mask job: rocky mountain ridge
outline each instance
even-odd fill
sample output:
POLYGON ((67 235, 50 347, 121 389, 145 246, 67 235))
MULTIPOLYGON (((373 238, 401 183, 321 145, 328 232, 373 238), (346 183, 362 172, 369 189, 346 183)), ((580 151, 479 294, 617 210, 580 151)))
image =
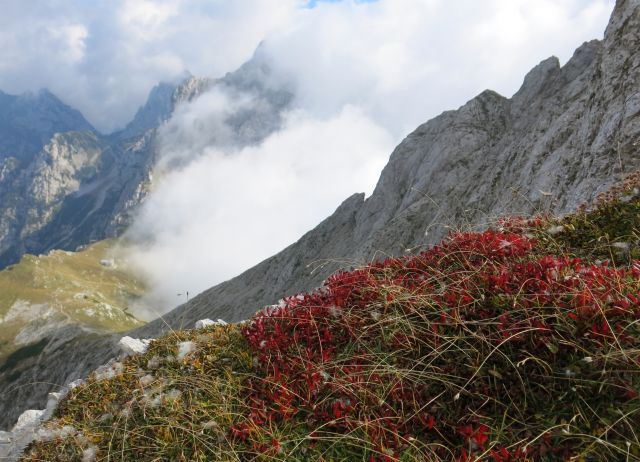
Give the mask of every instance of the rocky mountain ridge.
MULTIPOLYGON (((168 328, 191 327, 195 320, 204 318, 241 319, 285 296, 315 287, 334 269, 363 263, 389 254, 412 253, 440 239, 450 227, 470 226, 483 227, 495 217, 504 214, 528 214, 545 211, 562 214, 589 200, 627 173, 640 168, 640 0, 618 0, 603 40, 585 43, 562 68, 554 57, 542 62, 527 75, 520 90, 510 99, 487 90, 457 110, 448 111, 415 129, 394 151, 371 198, 358 193, 347 199, 333 214, 291 246, 235 278, 211 288, 162 318, 132 333, 138 337, 155 336, 168 328)), ((65 384, 107 361, 116 351, 114 337, 79 335, 70 340, 66 334, 46 345, 41 355, 23 364, 23 374, 11 380, 0 373, 0 386, 7 391, 0 399, 4 426, 10 426, 24 408, 42 408, 50 387, 41 382, 65 384)))
POLYGON ((61 101, 48 90, 44 89, 34 93, 32 92, 19 95, 10 95, 0 91, 0 161, 8 158, 12 158, 25 164, 57 133, 62 133, 70 131, 82 131, 95 132, 95 130, 79 111, 73 109, 61 101))

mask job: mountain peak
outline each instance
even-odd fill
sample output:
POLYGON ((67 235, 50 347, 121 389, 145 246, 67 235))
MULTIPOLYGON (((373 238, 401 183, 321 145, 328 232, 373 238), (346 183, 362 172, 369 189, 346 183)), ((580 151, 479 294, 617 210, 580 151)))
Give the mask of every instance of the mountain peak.
POLYGON ((527 109, 528 104, 548 86, 549 82, 557 76, 560 70, 560 63, 557 57, 553 56, 542 61, 527 73, 520 88, 513 96, 513 109, 516 114, 527 109))
POLYGON ((128 139, 142 134, 148 130, 157 127, 170 118, 174 108, 173 99, 173 95, 177 87, 176 83, 160 82, 153 87, 150 92, 144 105, 139 108, 135 115, 133 120, 121 131, 114 135, 121 139, 128 139))
POLYGON ((28 92, 18 95, 13 95, 1 92, 2 104, 0 104, 0 158, 13 157, 20 159, 29 159, 39 151, 51 138, 56 133, 71 131, 96 131, 80 112, 67 105, 48 89, 41 89, 35 92, 28 92))
POLYGON ((609 22, 605 32, 605 42, 608 39, 612 39, 620 33, 634 32, 635 30, 637 36, 638 16, 638 10, 640 10, 640 0, 617 0, 609 22))

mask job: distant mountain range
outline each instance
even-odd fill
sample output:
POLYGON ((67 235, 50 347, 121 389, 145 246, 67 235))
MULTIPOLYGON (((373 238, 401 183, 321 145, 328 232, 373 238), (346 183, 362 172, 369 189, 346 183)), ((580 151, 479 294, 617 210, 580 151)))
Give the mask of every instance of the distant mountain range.
POLYGON ((202 93, 215 87, 262 102, 259 111, 248 112, 241 110, 228 116, 227 123, 236 134, 234 141, 240 145, 255 143, 280 127, 280 113, 293 102, 293 92, 283 83, 281 87, 273 86, 268 65, 259 50, 252 59, 236 71, 218 79, 189 77, 177 85, 162 83, 153 88, 146 103, 124 129, 109 135, 100 135, 79 112, 69 107, 47 90, 15 97, 0 92, 0 218, 0 269, 17 262, 24 253, 39 254, 54 249, 72 250, 90 242, 120 235, 129 225, 137 207, 144 201, 152 182, 152 172, 158 156, 157 129, 170 118, 176 108, 195 99, 202 93))
MULTIPOLYGON (((240 275, 206 291, 160 319, 132 332, 130 336, 153 337, 170 328, 190 327, 201 318, 239 320, 285 296, 316 287, 336 268, 395 254, 415 252, 439 240, 450 227, 483 227, 499 214, 565 213, 588 201, 629 172, 640 169, 640 0, 618 0, 603 40, 584 43, 563 67, 555 57, 545 60, 528 73, 519 91, 511 99, 487 90, 455 111, 448 111, 418 127, 394 150, 371 198, 358 193, 345 200, 336 212, 291 246, 240 275)), ((163 103, 148 103, 133 123, 119 135, 104 137, 90 130, 57 135, 32 157, 31 167, 9 168, 0 178, 19 178, 49 178, 53 173, 36 175, 54 160, 54 152, 64 151, 65 170, 55 194, 42 195, 22 213, 2 204, 2 240, 6 263, 21 252, 61 245, 69 247, 83 240, 115 235, 127 226, 131 212, 144 198, 154 157, 155 128, 146 128, 166 115, 168 90, 156 90, 163 103)), ((51 334, 40 352, 0 372, 0 426, 9 427, 24 408, 44 408, 47 391, 82 376, 115 355, 117 337, 80 333, 73 337, 51 334)), ((271 119, 262 114, 244 113, 232 118, 239 129, 246 123, 259 121, 264 133, 277 129, 278 114, 294 99, 285 89, 274 92, 259 85, 266 66, 253 60, 219 81, 189 80, 173 90, 172 100, 183 100, 211 85, 223 84, 242 91, 267 92, 264 98, 272 103, 271 119)), ((31 185, 13 200, 27 200, 31 185)))

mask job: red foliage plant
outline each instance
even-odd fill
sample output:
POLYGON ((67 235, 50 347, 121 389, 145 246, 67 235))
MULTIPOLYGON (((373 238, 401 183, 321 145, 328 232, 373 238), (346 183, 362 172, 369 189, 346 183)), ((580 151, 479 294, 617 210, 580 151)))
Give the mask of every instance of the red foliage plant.
POLYGON ((275 428, 287 428, 290 433, 306 432, 306 438, 317 443, 350 434, 364 446, 370 460, 398 460, 404 454, 429 455, 436 460, 492 460, 496 462, 566 459, 593 444, 595 438, 606 442, 602 455, 628 451, 625 441, 633 441, 633 428, 640 428, 638 412, 610 417, 611 412, 640 406, 637 395, 639 385, 640 263, 618 268, 566 256, 549 255, 524 229, 544 225, 542 219, 503 221, 501 231, 451 234, 443 243, 415 256, 388 259, 357 270, 333 274, 321 289, 289 298, 256 314, 242 330, 255 356, 255 375, 247 381, 248 414, 233 428, 232 437, 260 454, 288 451, 286 443, 275 437, 275 428))

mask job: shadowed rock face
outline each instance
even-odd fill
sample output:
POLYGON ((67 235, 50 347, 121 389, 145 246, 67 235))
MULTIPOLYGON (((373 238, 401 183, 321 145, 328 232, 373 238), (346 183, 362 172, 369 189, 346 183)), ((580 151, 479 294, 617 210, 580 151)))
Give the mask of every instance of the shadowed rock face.
MULTIPOLYGON (((589 200, 627 173, 640 167, 640 0, 618 0, 603 41, 585 42, 563 68, 554 57, 542 62, 527 75, 521 88, 510 100, 487 90, 455 111, 448 111, 415 129, 394 151, 371 198, 358 193, 345 201, 336 212, 294 244, 237 277, 209 289, 159 320, 133 332, 132 337, 155 336, 171 327, 192 327, 196 319, 221 318, 228 321, 244 319, 262 306, 276 302, 281 297, 318 286, 331 271, 391 254, 414 252, 441 239, 450 227, 484 227, 493 217, 507 213, 528 214, 542 210, 562 214, 589 200)), ((105 362, 113 353, 111 338, 77 339, 44 352, 29 364, 23 375, 13 380, 0 373, 0 406, 1 424, 7 428, 24 408, 42 408, 50 385, 30 385, 34 382, 62 383, 85 375, 94 364, 105 362)))

